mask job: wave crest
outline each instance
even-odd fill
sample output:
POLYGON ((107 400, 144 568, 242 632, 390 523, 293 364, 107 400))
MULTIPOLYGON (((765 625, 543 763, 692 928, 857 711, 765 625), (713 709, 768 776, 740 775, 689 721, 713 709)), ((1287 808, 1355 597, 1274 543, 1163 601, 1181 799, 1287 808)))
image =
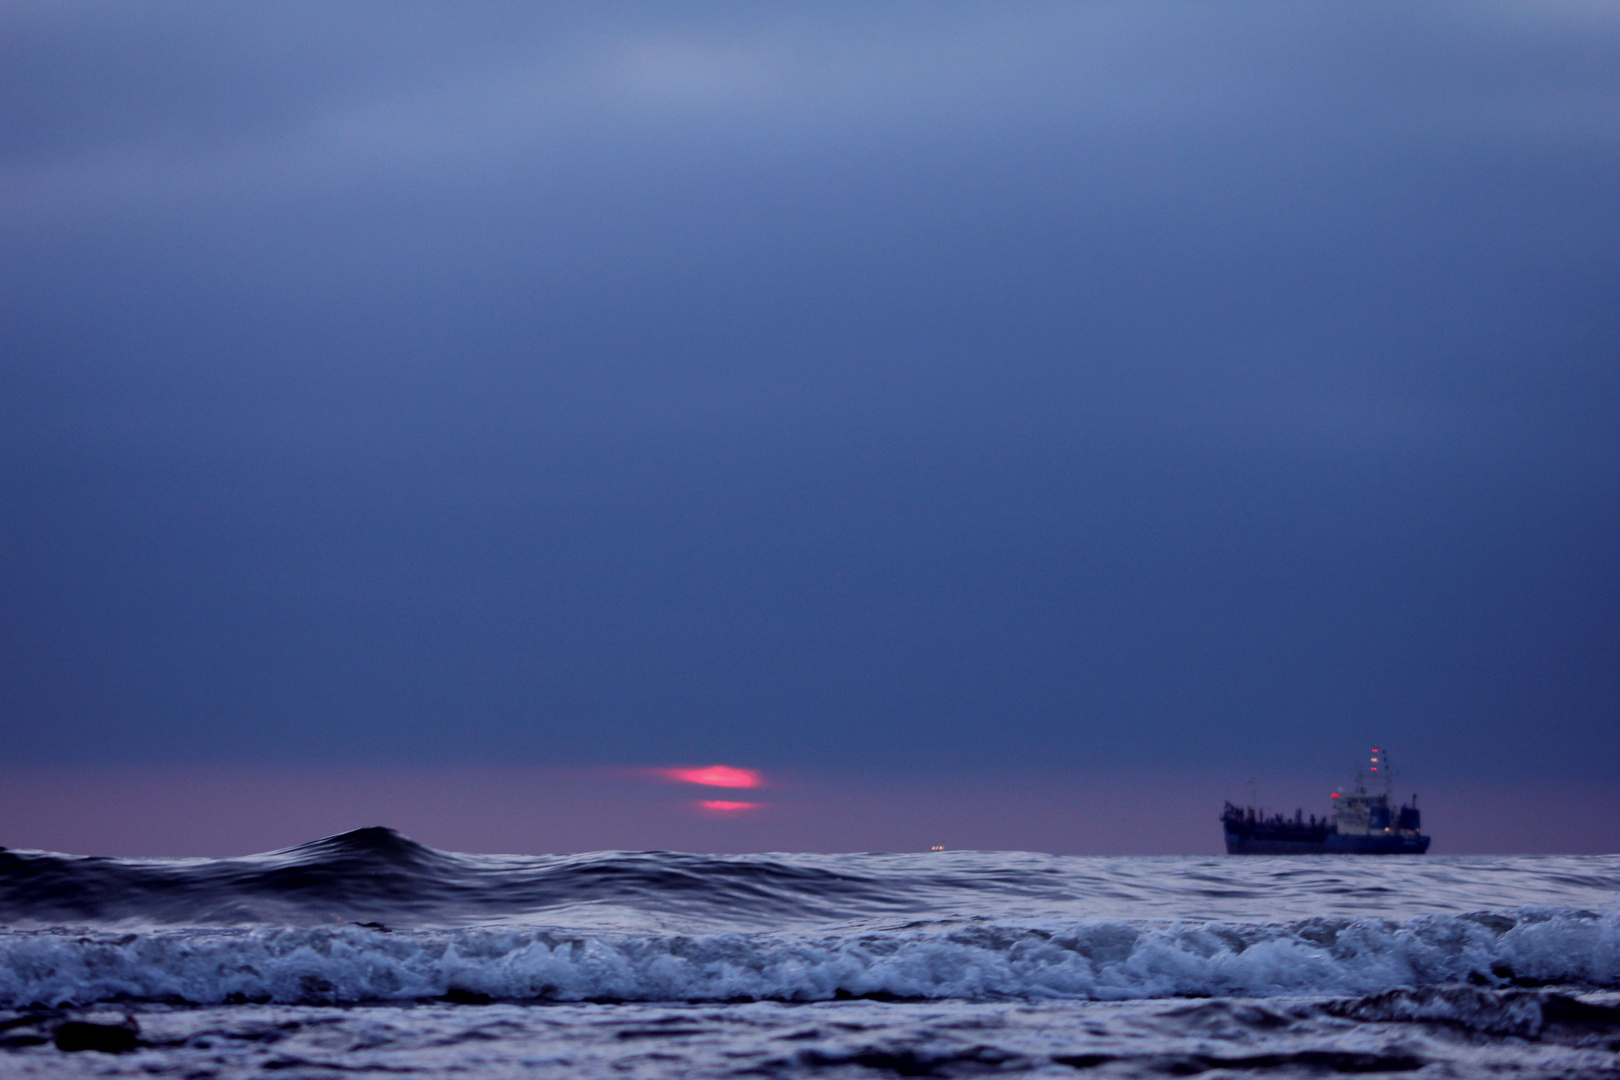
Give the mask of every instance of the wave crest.
POLYGON ((660 852, 603 852, 569 856, 483 856, 443 852, 417 843, 386 827, 368 827, 265 854, 233 859, 119 859, 0 849, 0 910, 10 921, 39 923, 135 921, 171 925, 266 923, 300 925, 353 921, 452 925, 575 905, 614 903, 647 909, 719 914, 732 921, 746 913, 763 920, 784 916, 811 918, 894 911, 908 904, 893 882, 845 870, 799 865, 766 857, 729 857, 660 852))

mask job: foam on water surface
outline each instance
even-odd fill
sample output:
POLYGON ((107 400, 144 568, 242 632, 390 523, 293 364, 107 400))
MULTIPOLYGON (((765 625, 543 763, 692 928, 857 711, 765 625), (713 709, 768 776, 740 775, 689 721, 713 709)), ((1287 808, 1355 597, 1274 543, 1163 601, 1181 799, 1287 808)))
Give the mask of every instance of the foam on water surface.
POLYGON ((1620 986, 1620 916, 1542 908, 1509 913, 1422 917, 1406 923, 1320 919, 1284 924, 1193 922, 1150 925, 1100 920, 1032 926, 986 919, 939 925, 782 934, 591 934, 507 928, 385 933, 358 927, 102 933, 17 931, 0 936, 0 1005, 81 1004, 109 1000, 220 1002, 341 1003, 428 999, 456 993, 519 1001, 811 1001, 864 995, 917 999, 1121 999, 1178 996, 1266 996, 1304 992, 1367 992, 1461 982, 1498 986, 1525 982, 1620 986))
POLYGON ((369 829, 259 856, 221 860, 120 860, 0 850, 0 1035, 0 1065, 19 1075, 60 1075, 69 1056, 50 1045, 52 1026, 101 1012, 142 1025, 138 1050, 97 1066, 96 1075, 250 1075, 267 1068, 311 1076, 444 1070, 480 1075, 850 1075, 1090 1074, 1097 1075, 1420 1073, 1434 1064, 1456 1075, 1620 1077, 1620 858, 1075 858, 996 852, 726 856, 631 851, 540 857, 458 855, 425 848, 385 829, 369 829))

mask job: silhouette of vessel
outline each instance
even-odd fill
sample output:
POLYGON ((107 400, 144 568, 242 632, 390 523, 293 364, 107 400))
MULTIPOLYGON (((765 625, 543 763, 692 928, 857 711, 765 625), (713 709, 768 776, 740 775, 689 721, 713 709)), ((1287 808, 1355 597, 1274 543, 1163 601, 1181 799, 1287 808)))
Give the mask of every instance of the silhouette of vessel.
POLYGON ((1392 774, 1386 753, 1374 747, 1371 760, 1373 781, 1383 780, 1383 792, 1369 793, 1363 774, 1358 770, 1353 788, 1332 793, 1332 813, 1319 819, 1298 809, 1292 819, 1280 814, 1269 814, 1252 792, 1250 805, 1243 808, 1226 801, 1222 816, 1227 854, 1285 855, 1290 854, 1424 854, 1432 839, 1421 832, 1421 817, 1414 794, 1410 803, 1392 809, 1392 774))

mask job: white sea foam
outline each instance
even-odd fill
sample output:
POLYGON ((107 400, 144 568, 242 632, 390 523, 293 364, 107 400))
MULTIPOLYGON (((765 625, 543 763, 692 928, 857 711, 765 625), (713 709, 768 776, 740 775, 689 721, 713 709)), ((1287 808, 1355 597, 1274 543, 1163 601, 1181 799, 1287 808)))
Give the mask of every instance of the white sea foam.
POLYGON ((1496 986, 1515 980, 1620 987, 1620 914, 1538 908, 1475 916, 1430 915, 1404 922, 1318 919, 1286 924, 1088 920, 1028 926, 988 920, 804 934, 583 934, 541 929, 492 928, 385 933, 360 927, 161 931, 137 933, 15 932, 0 934, 0 1004, 78 1004, 115 999, 304 1003, 414 1000, 461 992, 511 1000, 723 1001, 749 998, 802 1001, 873 995, 931 999, 1131 999, 1188 995, 1245 996, 1356 993, 1469 981, 1496 986))

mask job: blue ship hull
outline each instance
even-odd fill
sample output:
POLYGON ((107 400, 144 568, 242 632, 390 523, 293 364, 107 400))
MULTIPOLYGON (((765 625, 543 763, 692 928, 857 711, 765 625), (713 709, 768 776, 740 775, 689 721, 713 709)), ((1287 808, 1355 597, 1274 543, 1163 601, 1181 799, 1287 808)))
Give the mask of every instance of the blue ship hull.
POLYGON ((1228 831, 1224 832, 1227 854, 1278 855, 1340 854, 1380 855, 1395 854, 1425 854, 1432 838, 1422 835, 1377 834, 1365 835, 1343 835, 1330 831, 1317 835, 1289 835, 1281 830, 1228 831))

